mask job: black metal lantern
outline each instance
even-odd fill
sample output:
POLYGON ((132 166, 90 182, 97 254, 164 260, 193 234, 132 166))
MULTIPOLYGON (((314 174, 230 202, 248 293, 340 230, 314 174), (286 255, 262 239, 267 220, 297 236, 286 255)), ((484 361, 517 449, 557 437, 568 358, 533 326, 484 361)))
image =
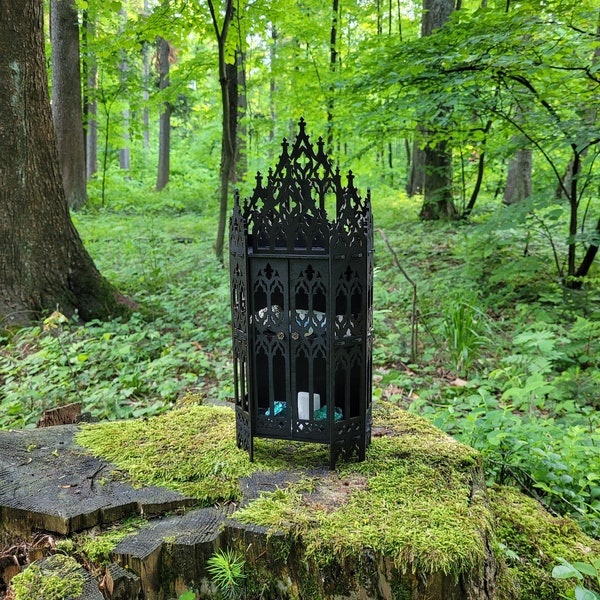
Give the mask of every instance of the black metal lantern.
POLYGON ((319 138, 315 152, 301 119, 298 135, 291 148, 284 138, 282 152, 275 170, 270 170, 265 184, 259 172, 252 197, 241 204, 237 191, 230 226, 231 299, 237 444, 248 451, 252 461, 254 437, 324 443, 330 445, 330 468, 334 468, 340 454, 349 457, 356 451, 359 460, 364 460, 371 433, 373 242, 373 228, 369 192, 363 202, 354 186, 352 172, 348 174, 346 187, 342 185, 339 169, 334 170, 319 138))

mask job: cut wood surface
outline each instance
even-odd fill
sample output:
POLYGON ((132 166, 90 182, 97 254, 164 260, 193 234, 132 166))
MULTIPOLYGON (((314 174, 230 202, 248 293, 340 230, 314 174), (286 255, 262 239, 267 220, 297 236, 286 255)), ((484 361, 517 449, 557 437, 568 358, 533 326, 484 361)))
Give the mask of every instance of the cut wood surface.
POLYGON ((13 536, 39 530, 60 534, 66 534, 117 521, 134 514, 155 515, 195 504, 195 500, 172 491, 152 486, 137 489, 125 481, 120 481, 113 465, 90 454, 76 444, 73 439, 78 426, 66 425, 32 430, 0 431, 0 539, 4 546, 13 536))

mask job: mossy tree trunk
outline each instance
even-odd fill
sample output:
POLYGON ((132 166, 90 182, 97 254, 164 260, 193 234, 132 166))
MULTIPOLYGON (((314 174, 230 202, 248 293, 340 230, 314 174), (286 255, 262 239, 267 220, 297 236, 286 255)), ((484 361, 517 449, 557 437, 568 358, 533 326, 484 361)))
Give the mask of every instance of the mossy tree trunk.
POLYGON ((2 117, 0 124, 0 327, 27 323, 46 311, 59 310, 68 315, 77 311, 83 319, 100 318, 123 313, 128 310, 125 299, 100 275, 72 223, 61 179, 47 83, 43 25, 43 4, 41 0, 0 0, 0 106, 2 117))

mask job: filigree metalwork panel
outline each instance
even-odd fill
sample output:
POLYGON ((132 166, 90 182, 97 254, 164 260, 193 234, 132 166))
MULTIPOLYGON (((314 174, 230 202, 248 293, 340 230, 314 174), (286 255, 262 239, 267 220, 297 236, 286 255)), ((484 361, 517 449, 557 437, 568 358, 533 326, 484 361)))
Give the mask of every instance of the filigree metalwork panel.
POLYGON ((335 285, 336 318, 334 324, 335 329, 334 334, 336 339, 341 339, 364 335, 364 325, 366 316, 364 306, 366 299, 365 278, 360 275, 352 266, 348 265, 339 276, 335 285))
POLYGON ((270 417, 260 414, 257 418, 257 433, 271 437, 283 438, 284 437, 289 437, 290 429, 290 419, 278 417, 270 417))
POLYGON ((235 395, 239 446, 247 449, 253 457, 253 438, 257 436, 325 443, 330 446, 330 467, 334 468, 339 456, 350 457, 354 452, 363 461, 371 433, 371 408, 373 269, 373 227, 369 192, 363 200, 354 184, 354 175, 349 171, 345 186, 339 172, 327 155, 321 137, 313 146, 301 119, 297 138, 291 143, 284 139, 278 163, 264 176, 258 172, 252 196, 242 202, 236 192, 230 227, 230 261, 235 395))
POLYGON ((253 458, 253 437, 251 431, 250 419, 248 413, 236 407, 236 442, 238 447, 249 452, 251 461, 253 458))

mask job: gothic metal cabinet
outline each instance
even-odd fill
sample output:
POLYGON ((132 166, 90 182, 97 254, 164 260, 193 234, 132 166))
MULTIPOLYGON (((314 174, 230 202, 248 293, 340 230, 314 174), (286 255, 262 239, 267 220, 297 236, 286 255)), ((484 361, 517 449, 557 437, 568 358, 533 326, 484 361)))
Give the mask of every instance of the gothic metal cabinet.
POLYGON ((275 171, 270 171, 265 186, 259 172, 253 195, 241 205, 237 193, 230 225, 230 261, 237 446, 247 449, 253 459, 255 437, 286 439, 330 444, 330 468, 334 468, 338 457, 356 453, 362 461, 370 440, 371 420, 371 387, 373 254, 372 225, 369 196, 363 201, 354 187, 352 174, 348 174, 348 186, 342 186, 339 171, 333 170, 319 138, 316 153, 306 134, 304 121, 300 121, 300 132, 291 149, 285 139, 282 145, 283 151, 275 171), (328 220, 328 210, 336 215, 328 220))

